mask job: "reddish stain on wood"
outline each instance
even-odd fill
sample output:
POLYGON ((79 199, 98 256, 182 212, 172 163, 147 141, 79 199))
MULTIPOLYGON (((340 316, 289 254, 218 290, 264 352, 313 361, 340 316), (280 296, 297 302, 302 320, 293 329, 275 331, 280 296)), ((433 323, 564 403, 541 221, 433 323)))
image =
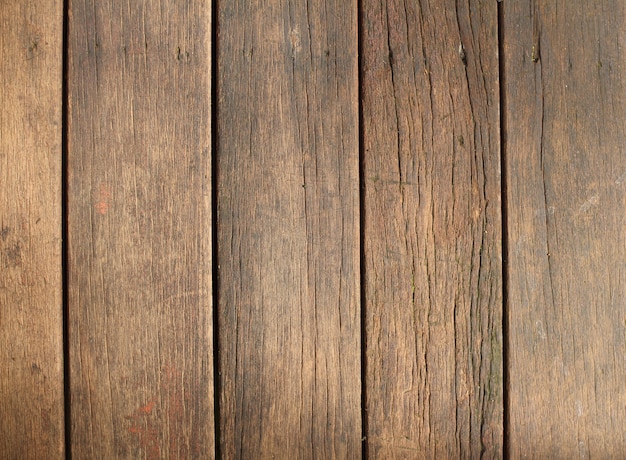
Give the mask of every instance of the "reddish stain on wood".
POLYGON ((99 187, 96 199, 95 210, 101 215, 105 215, 110 207, 111 190, 109 186, 103 183, 99 187))
POLYGON ((124 417, 132 422, 127 431, 133 435, 149 459, 161 457, 161 447, 167 444, 168 458, 188 458, 188 450, 184 441, 184 433, 181 428, 185 423, 182 378, 182 372, 174 366, 165 366, 161 372, 163 385, 161 395, 155 396, 135 410, 132 415, 124 417), (162 410, 154 410, 158 407, 162 410), (167 443, 164 441, 167 436, 167 443))
POLYGON ((131 434, 135 435, 139 442, 141 448, 145 450, 147 458, 152 459, 160 458, 160 450, 159 446, 160 430, 157 421, 150 417, 156 402, 155 398, 146 404, 136 409, 133 415, 125 417, 133 423, 128 429, 131 434))
MULTIPOLYGON (((68 6, 67 69, 68 92, 67 135, 67 207, 68 299, 69 346, 72 456, 76 458, 168 457, 176 443, 176 458, 183 458, 181 445, 198 458, 214 457, 212 296, 211 177, 211 1, 192 1, 181 3, 140 0, 130 6, 116 2, 73 2, 68 6), (174 362, 180 376, 171 386, 180 396, 167 396, 164 367, 174 362)), ((0 218, 0 227, 14 224, 0 218)))
POLYGON ((151 414, 153 408, 155 404, 155 400, 153 400, 146 404, 146 405, 139 408, 138 411, 148 415, 151 414))

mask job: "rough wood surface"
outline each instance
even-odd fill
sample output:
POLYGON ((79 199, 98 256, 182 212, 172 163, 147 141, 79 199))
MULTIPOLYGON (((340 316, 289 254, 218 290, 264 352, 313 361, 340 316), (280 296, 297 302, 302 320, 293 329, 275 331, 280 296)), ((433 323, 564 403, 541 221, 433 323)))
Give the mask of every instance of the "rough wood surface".
POLYGON ((62 1, 46 0, 39 2, 0 1, 0 457, 13 459, 62 458, 64 450, 62 288, 61 230, 62 46, 62 1))
POLYGON ((221 372, 221 452, 225 458, 342 458, 359 458, 361 450, 360 380, 358 129, 357 43, 357 6, 355 1, 266 1, 261 6, 252 1, 219 2, 219 92, 218 127, 219 138, 218 199, 220 368, 221 372))
POLYGON ((501 319, 502 307, 497 13, 496 2, 418 1, 414 2, 365 0, 363 4, 363 60, 364 234, 366 322, 368 448, 371 458, 496 458, 502 456, 502 388, 501 319))
POLYGON ((505 92, 510 275, 509 294, 510 363, 510 458, 625 458, 626 454, 626 308, 626 95, 625 79, 626 5, 618 0, 597 0, 582 2, 525 1, 504 3, 505 92))
POLYGON ((127 2, 71 0, 69 7, 69 166, 69 280, 72 454, 77 458, 211 458, 214 452, 212 336, 210 145, 210 43, 211 3, 206 1, 162 2, 147 0, 127 2))

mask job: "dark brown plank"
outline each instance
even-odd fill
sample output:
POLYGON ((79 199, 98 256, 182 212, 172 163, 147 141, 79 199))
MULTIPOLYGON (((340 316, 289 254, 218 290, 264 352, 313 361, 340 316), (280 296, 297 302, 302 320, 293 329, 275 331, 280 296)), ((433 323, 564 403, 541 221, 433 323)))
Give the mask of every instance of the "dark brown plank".
POLYGON ((40 2, 0 1, 0 457, 13 459, 62 458, 64 450, 61 222, 61 186, 62 50, 62 1, 45 0, 40 2))
POLYGON ((491 458, 502 456, 502 393, 501 320, 502 307, 497 10, 496 2, 419 1, 415 2, 366 0, 363 4, 363 88, 365 305, 367 322, 367 411, 369 452, 372 458, 491 458))
POLYGON ((212 335, 210 152, 210 41, 211 8, 210 1, 162 2, 146 0, 127 2, 71 0, 70 5, 69 44, 69 278, 72 444, 74 458, 208 458, 214 455, 212 335))
POLYGON ((626 91, 625 78, 626 5, 620 0, 593 0, 582 2, 527 1, 504 2, 505 98, 510 269, 509 300, 510 351, 510 449, 512 458, 626 458, 626 368, 624 364, 626 356, 626 151, 626 91))
POLYGON ((219 309, 221 376, 221 450, 224 458, 356 458, 361 455, 360 390, 359 247, 357 25, 357 1, 266 1, 263 5, 241 0, 219 3, 219 110, 218 227, 220 272, 219 309))

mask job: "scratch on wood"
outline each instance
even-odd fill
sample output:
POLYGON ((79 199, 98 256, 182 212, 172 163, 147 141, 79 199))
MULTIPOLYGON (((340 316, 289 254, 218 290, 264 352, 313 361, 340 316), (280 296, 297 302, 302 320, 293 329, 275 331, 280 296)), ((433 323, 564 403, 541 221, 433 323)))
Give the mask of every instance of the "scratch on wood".
POLYGON ((586 212, 593 207, 599 204, 600 199, 598 194, 595 194, 588 199, 580 206, 579 211, 580 213, 584 213, 586 212))

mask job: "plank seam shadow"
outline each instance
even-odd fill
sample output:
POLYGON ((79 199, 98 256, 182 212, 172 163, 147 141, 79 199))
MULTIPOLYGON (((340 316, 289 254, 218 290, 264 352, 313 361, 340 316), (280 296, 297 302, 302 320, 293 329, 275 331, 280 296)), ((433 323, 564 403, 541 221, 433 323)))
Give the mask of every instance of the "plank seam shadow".
POLYGON ((220 412, 221 396, 221 366, 219 342, 219 274, 218 229, 218 160, 219 145, 218 126, 217 122, 219 113, 218 60, 219 52, 218 43, 219 33, 218 35, 219 4, 218 0, 213 0, 211 4, 211 98, 210 118, 211 128, 211 213, 212 263, 213 345, 213 381, 214 403, 214 454, 216 459, 221 459, 221 436, 220 432, 221 424, 220 412))
POLYGON ((367 322, 366 299, 366 277, 365 254, 364 248, 365 244, 365 203, 364 154, 363 104, 363 64, 362 60, 363 52, 363 0, 357 0, 357 64, 358 68, 357 77, 358 111, 358 132, 359 178, 359 222, 360 286, 360 318, 361 344, 360 348, 361 356, 361 425, 362 459, 368 459, 368 430, 367 407, 367 333, 366 326, 367 322))
POLYGON ((509 386, 510 382, 509 367, 509 332, 508 309, 508 284, 509 280, 508 259, 508 206, 506 140, 506 100, 504 46, 504 7, 502 2, 498 0, 497 8, 498 38, 498 69, 499 103, 500 161, 501 210, 502 266, 502 339, 503 395, 502 399, 503 409, 503 459, 510 459, 509 438, 509 386))
POLYGON ((68 191, 68 91, 68 65, 69 35, 69 0, 64 0, 62 8, 62 55, 61 120, 61 260, 62 280, 63 364, 64 412, 64 427, 65 459, 71 460, 71 405, 70 366, 69 293, 69 272, 68 191))

